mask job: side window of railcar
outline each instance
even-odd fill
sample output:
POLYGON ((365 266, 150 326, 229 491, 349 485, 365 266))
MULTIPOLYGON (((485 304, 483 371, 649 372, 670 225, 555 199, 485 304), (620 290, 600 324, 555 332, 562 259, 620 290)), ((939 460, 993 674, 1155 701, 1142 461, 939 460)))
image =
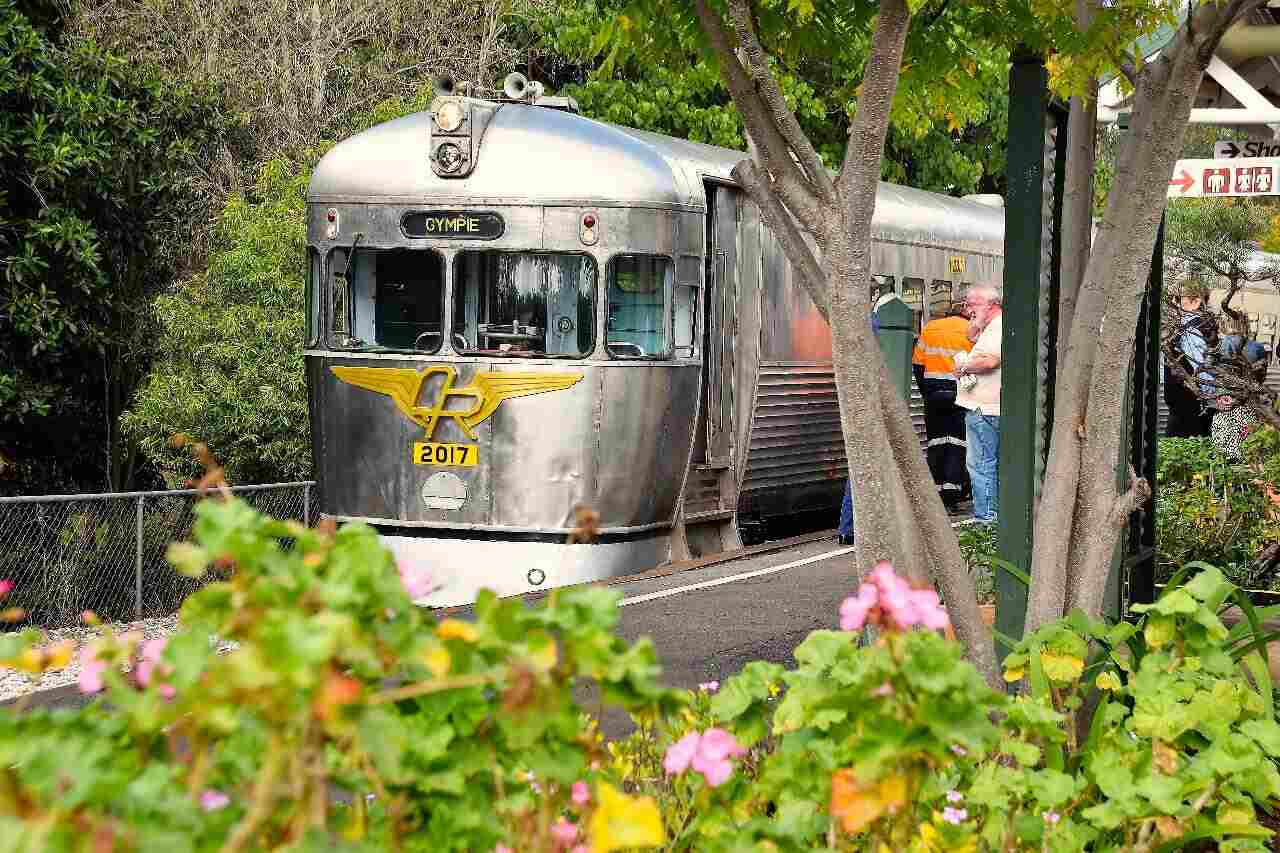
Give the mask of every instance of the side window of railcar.
POLYGON ((610 355, 616 358, 660 358, 669 355, 665 304, 667 285, 672 273, 672 262, 666 257, 631 255, 613 257, 609 266, 607 346, 610 355))
POLYGON ((307 250, 306 265, 306 277, 304 295, 305 325, 305 332, 304 337, 306 346, 311 347, 315 345, 318 332, 318 326, 317 319, 319 315, 320 305, 319 291, 317 286, 320 280, 320 256, 315 248, 309 246, 307 250))
POLYGON ((335 277, 334 331, 345 346, 357 348, 385 349, 433 353, 438 351, 442 344, 444 273, 443 259, 435 251, 414 249, 385 250, 360 248, 355 251, 346 269, 345 286, 335 277))
POLYGON ((883 295, 895 293, 895 277, 890 275, 875 274, 871 276, 870 295, 870 304, 873 310, 877 302, 883 295))
POLYGON ((553 356, 580 357, 590 354, 594 345, 595 300, 597 273, 595 261, 587 254, 468 251, 460 253, 455 264, 453 319, 451 343, 457 352, 519 357, 553 356))
POLYGON ((901 299, 913 311, 913 324, 916 335, 920 334, 924 310, 924 292, 925 282, 919 278, 905 277, 902 283, 901 299))
POLYGON ((700 279, 703 264, 700 256, 682 256, 678 259, 677 280, 674 296, 673 311, 673 345, 674 353, 677 357, 692 358, 697 356, 697 331, 700 279))
POLYGON ((945 317, 952 303, 953 283, 947 280, 935 280, 930 283, 928 305, 928 320, 945 317))

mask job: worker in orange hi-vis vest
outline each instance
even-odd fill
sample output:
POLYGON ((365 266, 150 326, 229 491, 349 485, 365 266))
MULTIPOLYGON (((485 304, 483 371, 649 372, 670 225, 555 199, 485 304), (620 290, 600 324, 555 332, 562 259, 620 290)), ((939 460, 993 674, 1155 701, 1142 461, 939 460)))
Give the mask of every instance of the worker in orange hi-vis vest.
POLYGON ((956 405, 957 383, 955 372, 955 356, 960 353, 968 353, 974 345, 967 335, 968 324, 962 303, 951 303, 947 316, 929 322, 923 328, 913 353, 913 369, 917 384, 924 400, 928 466, 945 505, 951 510, 970 497, 970 482, 966 466, 966 433, 965 410, 956 405))

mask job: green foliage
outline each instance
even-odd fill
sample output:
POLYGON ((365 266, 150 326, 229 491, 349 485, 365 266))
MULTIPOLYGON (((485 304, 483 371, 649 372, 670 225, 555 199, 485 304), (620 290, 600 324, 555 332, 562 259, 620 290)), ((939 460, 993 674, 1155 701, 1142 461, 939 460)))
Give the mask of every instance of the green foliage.
POLYGON ((170 446, 169 437, 184 432, 208 444, 225 468, 231 482, 269 482, 307 479, 311 472, 310 442, 303 354, 303 277, 307 270, 305 196, 310 170, 277 160, 264 168, 251 200, 240 196, 230 198, 217 221, 207 270, 181 282, 154 302, 160 329, 158 359, 121 424, 174 486, 192 472, 192 461, 182 449, 170 446))
POLYGON ((1166 246, 1169 253, 1180 262, 1189 277, 1201 281, 1211 288, 1216 287, 1220 278, 1226 278, 1233 287, 1257 276, 1276 271, 1258 268, 1252 263, 1259 244, 1270 229, 1273 208, 1245 199, 1185 199, 1168 205, 1166 225, 1166 246))
POLYGON ((1276 432, 1268 427, 1247 439, 1245 459, 1235 465, 1219 454, 1209 438, 1165 439, 1160 441, 1157 472, 1156 517, 1158 552, 1157 582, 1164 582, 1181 566, 1197 560, 1220 566, 1234 582, 1247 588, 1273 588, 1278 582, 1270 563, 1258 559, 1266 546, 1280 538, 1280 506, 1272 496, 1280 485, 1280 457, 1275 453, 1276 432))
MULTIPOLYGON (((0 826, 21 851, 117 850, 344 850, 469 851, 508 848, 551 853, 581 842, 600 852, 661 846, 670 851, 1051 851, 1170 850, 1209 838, 1226 851, 1266 850, 1255 809, 1280 796, 1280 738, 1260 625, 1264 616, 1213 567, 1194 566, 1133 622, 1107 626, 1076 613, 1023 639, 1006 660, 1006 681, 1027 680, 1028 690, 1014 697, 990 690, 953 641, 875 617, 883 632, 868 646, 857 632, 814 630, 795 650, 796 669, 755 661, 724 683, 688 695, 662 689, 653 645, 618 639, 618 593, 598 586, 554 591, 537 608, 482 592, 471 620, 436 617, 413 606, 405 589, 428 581, 424 569, 396 562, 367 525, 314 530, 264 517, 239 500, 218 498, 198 505, 194 541, 170 546, 169 562, 187 577, 214 576, 181 610, 182 629, 166 643, 105 633, 82 651, 81 685, 106 688, 104 701, 76 711, 0 711, 0 826), (633 737, 606 746, 576 696, 628 711, 638 727, 633 737), (1241 607, 1246 621, 1229 631, 1217 615, 1228 603, 1241 607)), ((73 644, 43 645, 38 631, 0 634, 0 663, 34 675, 67 665, 73 644)))
MULTIPOLYGON (((745 150, 745 138, 738 114, 721 82, 718 67, 701 49, 699 31, 685 26, 665 28, 660 47, 664 64, 646 61, 648 47, 633 57, 620 49, 597 59, 606 35, 623 26, 632 34, 631 9, 618 1, 604 6, 572 0, 563 0, 537 25, 539 50, 530 67, 577 100, 585 116, 716 145, 745 150)), ((965 48, 963 61, 949 78, 891 126, 882 178, 951 194, 1002 189, 1007 115, 1006 51, 976 45, 965 48)), ((771 64, 792 111, 830 168, 838 168, 842 159, 858 78, 840 79, 826 62, 811 61, 805 52, 778 50, 771 64)))
MULTIPOLYGON (((188 575, 213 572, 217 578, 184 603, 180 632, 162 650, 109 634, 86 652, 103 660, 109 712, 98 702, 83 710, 0 715, 0 824, 22 850, 87 851, 105 834, 120 850, 307 849, 445 851, 492 850, 499 841, 518 839, 520 850, 551 850, 551 819, 568 808, 572 783, 586 780, 596 792, 591 803, 570 808, 583 826, 610 808, 644 815, 644 800, 608 799, 592 764, 607 757, 574 698, 575 685, 591 683, 603 704, 654 714, 675 712, 682 700, 658 686, 655 652, 647 640, 630 646, 615 636, 618 593, 601 588, 556 591, 537 609, 485 593, 476 604, 474 622, 433 618, 410 603, 394 561, 368 526, 350 524, 333 534, 263 517, 239 500, 210 500, 198 506, 194 543, 172 546, 169 560, 188 575), (217 654, 212 638, 236 645, 229 654, 217 654), (329 802, 334 791, 343 792, 347 805, 329 802), (127 677, 116 666, 133 661, 127 677)), ((0 642, 0 658, 22 666, 35 639, 30 632, 0 642)))
POLYGON ((979 523, 965 525, 959 528, 957 533, 959 545, 974 581, 979 602, 983 604, 995 603, 995 566, 992 559, 998 556, 997 529, 995 523, 979 523))
POLYGON ((52 490, 83 484, 123 486, 129 478, 131 453, 115 441, 113 422, 138 381, 152 350, 147 301, 189 261, 188 224, 203 211, 207 196, 196 176, 235 131, 213 95, 176 83, 154 69, 132 65, 87 43, 61 44, 33 25, 10 0, 0 0, 0 277, 0 348, 8 358, 0 382, 0 424, 6 436, 5 454, 16 461, 18 488, 52 490))

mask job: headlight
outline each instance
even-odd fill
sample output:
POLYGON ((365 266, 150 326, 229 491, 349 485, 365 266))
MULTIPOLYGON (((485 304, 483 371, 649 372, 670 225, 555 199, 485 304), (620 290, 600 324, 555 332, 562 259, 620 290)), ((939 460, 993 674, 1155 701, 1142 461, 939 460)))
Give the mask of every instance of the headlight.
POLYGON ((436 150, 436 161, 440 170, 446 173, 452 173, 458 171, 464 160, 462 151, 457 145, 451 142, 441 143, 436 150))
POLYGON ((462 104, 454 100, 448 100, 437 107, 435 114, 435 120, 438 127, 445 132, 455 132, 465 120, 466 114, 462 104))

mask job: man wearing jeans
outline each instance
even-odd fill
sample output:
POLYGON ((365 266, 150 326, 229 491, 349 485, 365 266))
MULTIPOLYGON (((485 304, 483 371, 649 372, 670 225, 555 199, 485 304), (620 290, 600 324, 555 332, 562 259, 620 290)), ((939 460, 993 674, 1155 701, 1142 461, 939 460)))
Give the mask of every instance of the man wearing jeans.
POLYGON ((956 358, 958 387, 956 403, 966 410, 967 467, 972 484, 975 520, 994 523, 997 515, 998 498, 999 423, 1001 384, 1002 295, 999 286, 980 284, 969 288, 965 298, 965 310, 970 319, 970 335, 976 334, 976 342, 971 352, 956 358))

